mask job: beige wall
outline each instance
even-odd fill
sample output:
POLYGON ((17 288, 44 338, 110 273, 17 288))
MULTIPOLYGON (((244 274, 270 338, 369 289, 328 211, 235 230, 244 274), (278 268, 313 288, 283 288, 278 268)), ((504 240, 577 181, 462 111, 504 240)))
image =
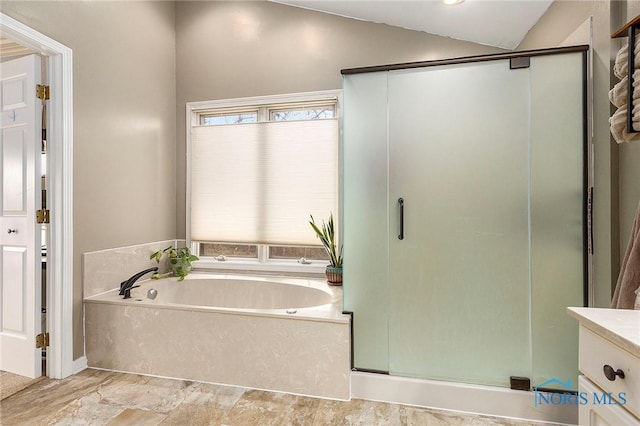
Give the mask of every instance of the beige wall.
POLYGON ((593 17, 593 86, 594 144, 594 272, 594 297, 596 306, 608 307, 611 301, 612 287, 615 283, 619 269, 617 181, 617 148, 610 135, 608 120, 610 112, 608 93, 610 86, 610 63, 611 45, 610 2, 600 0, 586 1, 555 1, 538 23, 527 35, 518 48, 520 50, 553 47, 560 45, 579 27, 590 17, 593 17))
POLYGON ((185 102, 195 101, 332 89, 339 89, 342 85, 340 70, 344 68, 454 57, 499 52, 499 49, 379 24, 364 22, 268 2, 181 2, 176 3, 177 80, 177 197, 178 237, 185 237, 185 102))
POLYGON ((175 237, 175 51, 174 4, 169 2, 44 2, 2 1, 2 12, 73 49, 74 93, 74 313, 74 359, 84 355, 82 308, 81 257, 84 252, 175 237))

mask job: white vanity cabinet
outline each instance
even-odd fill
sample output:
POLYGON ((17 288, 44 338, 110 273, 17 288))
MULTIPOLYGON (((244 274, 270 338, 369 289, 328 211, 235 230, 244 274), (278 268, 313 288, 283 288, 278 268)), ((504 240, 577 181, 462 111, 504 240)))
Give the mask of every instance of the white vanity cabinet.
POLYGON ((568 308, 568 314, 579 320, 579 369, 582 374, 579 378, 578 388, 579 394, 579 425, 640 425, 640 311, 591 308, 568 308))

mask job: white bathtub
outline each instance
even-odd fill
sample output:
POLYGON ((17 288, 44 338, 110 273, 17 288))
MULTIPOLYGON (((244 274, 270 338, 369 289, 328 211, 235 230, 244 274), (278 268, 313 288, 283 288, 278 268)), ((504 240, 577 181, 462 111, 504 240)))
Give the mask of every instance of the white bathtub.
POLYGON ((184 281, 178 282, 176 278, 156 280, 148 280, 141 284, 140 288, 133 289, 131 293, 133 299, 148 299, 147 294, 148 290, 153 288, 158 292, 154 303, 162 304, 199 306, 224 309, 279 310, 290 308, 306 308, 332 304, 334 300, 340 300, 341 294, 334 291, 324 283, 316 280, 283 278, 249 277, 247 276, 190 274, 184 281))
POLYGON ((130 299, 122 299, 117 289, 84 299, 87 360, 90 367, 232 385, 338 399, 350 399, 350 333, 349 316, 342 314, 342 291, 319 280, 191 273, 182 283, 173 278, 138 282, 141 286, 132 290, 130 299), (146 297, 151 288, 157 290, 157 297, 153 299, 146 297))

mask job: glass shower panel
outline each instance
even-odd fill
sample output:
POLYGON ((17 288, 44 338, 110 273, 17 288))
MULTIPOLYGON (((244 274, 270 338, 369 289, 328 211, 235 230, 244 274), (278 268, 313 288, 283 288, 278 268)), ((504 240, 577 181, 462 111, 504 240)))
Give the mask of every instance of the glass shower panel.
POLYGON ((387 293, 388 275, 388 252, 387 175, 388 171, 387 150, 387 72, 344 76, 343 131, 343 188, 344 282, 344 310, 354 312, 353 327, 354 364, 358 369, 388 371, 387 293))
POLYGON ((570 378, 573 388, 577 386, 578 367, 577 363, 578 323, 566 315, 566 306, 583 306, 584 263, 583 258, 584 137, 583 120, 583 57, 586 53, 582 52, 531 58, 532 113, 531 136, 532 140, 531 157, 532 180, 531 185, 531 235, 533 371, 532 382, 534 386, 553 378, 565 382, 570 378))
POLYGON ((509 376, 530 376, 531 368, 529 274, 528 198, 529 182, 529 69, 510 70, 508 60, 442 66, 426 69, 389 72, 389 132, 390 148, 389 217, 390 221, 389 366, 390 374, 462 382, 509 386, 509 376), (404 198, 404 239, 399 239, 401 217, 398 198, 404 198))

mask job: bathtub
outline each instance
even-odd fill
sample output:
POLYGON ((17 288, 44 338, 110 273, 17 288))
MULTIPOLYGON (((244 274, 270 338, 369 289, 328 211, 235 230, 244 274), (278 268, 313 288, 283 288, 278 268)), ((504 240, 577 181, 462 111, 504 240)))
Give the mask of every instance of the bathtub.
POLYGON ((327 398, 348 400, 350 396, 350 327, 349 316, 342 314, 342 290, 318 280, 304 279, 192 273, 181 283, 174 278, 139 281, 140 287, 132 290, 130 299, 122 299, 117 289, 84 298, 86 353, 89 367, 102 369, 231 385, 327 398), (156 298, 147 297, 151 289, 158 291, 156 298))

